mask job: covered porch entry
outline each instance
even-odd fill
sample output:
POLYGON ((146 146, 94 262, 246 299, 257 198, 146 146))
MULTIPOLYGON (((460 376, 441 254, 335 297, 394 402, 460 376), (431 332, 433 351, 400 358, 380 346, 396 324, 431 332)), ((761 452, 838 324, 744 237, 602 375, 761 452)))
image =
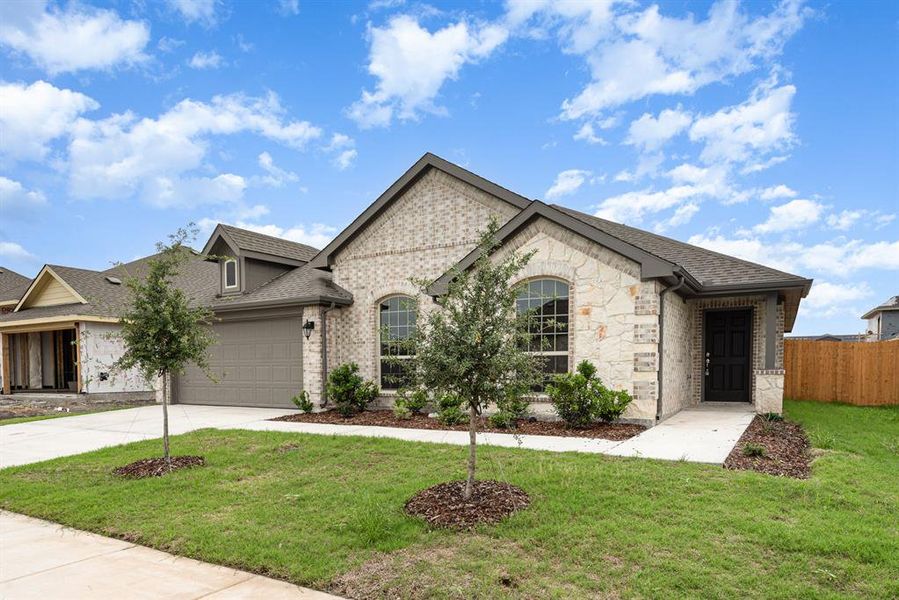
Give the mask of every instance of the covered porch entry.
POLYGON ((79 371, 78 350, 79 336, 77 324, 73 323, 65 326, 35 331, 16 331, 0 333, 2 352, 3 378, 3 394, 27 392, 79 392, 79 371))

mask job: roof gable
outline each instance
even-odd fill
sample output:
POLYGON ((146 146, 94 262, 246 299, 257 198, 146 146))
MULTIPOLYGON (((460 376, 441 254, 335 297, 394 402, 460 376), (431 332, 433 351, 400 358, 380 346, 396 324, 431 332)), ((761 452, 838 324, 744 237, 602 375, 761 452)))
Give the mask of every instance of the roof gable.
POLYGON ((431 153, 426 153, 384 192, 360 215, 329 244, 309 262, 312 267, 322 269, 329 269, 337 252, 353 239, 370 224, 389 206, 421 178, 429 169, 438 169, 486 193, 505 201, 520 210, 527 208, 531 201, 431 153))
POLYGON ((317 249, 311 246, 223 224, 218 224, 203 249, 201 254, 212 255, 212 250, 219 242, 223 242, 234 251, 235 255, 294 266, 299 266, 306 263, 318 253, 317 249))
POLYGON ((45 307, 72 304, 87 304, 86 300, 70 285, 48 265, 45 265, 29 287, 16 306, 14 312, 33 307, 45 307))

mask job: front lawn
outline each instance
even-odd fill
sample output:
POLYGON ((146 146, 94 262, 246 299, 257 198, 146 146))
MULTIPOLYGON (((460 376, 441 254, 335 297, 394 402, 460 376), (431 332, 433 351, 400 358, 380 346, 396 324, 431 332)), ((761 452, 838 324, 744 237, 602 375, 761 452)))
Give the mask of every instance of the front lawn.
POLYGON ((113 468, 161 451, 156 440, 0 471, 0 507, 209 561, 255 571, 313 587, 361 597, 442 598, 751 597, 800 598, 899 597, 899 410, 789 402, 787 416, 806 424, 814 447, 827 448, 815 462, 810 480, 797 480, 693 464, 481 447, 480 477, 509 481, 529 492, 533 504, 501 524, 465 533, 429 529, 403 513, 403 502, 423 487, 464 476, 466 448, 385 440, 264 432, 204 430, 173 438, 174 453, 205 455, 208 466, 143 480, 123 480, 111 474, 113 468))

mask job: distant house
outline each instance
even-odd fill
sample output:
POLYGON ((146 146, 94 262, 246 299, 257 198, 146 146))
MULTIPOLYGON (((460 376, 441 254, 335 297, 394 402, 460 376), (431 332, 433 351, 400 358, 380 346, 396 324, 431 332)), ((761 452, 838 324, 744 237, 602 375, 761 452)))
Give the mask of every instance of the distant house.
POLYGON ((861 318, 867 320, 868 324, 866 337, 867 341, 876 341, 893 339, 899 337, 899 295, 892 297, 885 302, 865 313, 861 318))
POLYGON ((860 342, 865 341, 866 335, 864 334, 827 334, 808 336, 790 336, 786 339, 804 341, 823 341, 846 342, 860 342))
POLYGON ((31 279, 0 265, 0 313, 8 312, 12 312, 21 297, 27 289, 31 282, 31 279))

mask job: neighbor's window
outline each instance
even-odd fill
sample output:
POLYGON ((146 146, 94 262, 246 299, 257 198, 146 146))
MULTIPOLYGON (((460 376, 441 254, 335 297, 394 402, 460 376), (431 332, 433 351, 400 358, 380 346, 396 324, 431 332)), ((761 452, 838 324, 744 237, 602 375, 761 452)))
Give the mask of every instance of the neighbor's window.
POLYGON ((407 296, 393 296, 382 301, 379 306, 380 344, 380 384, 383 389, 398 389, 408 381, 401 361, 411 359, 414 351, 409 347, 409 341, 415 331, 416 323, 416 317, 413 299, 407 296))
MULTIPOLYGON (((567 283, 553 279, 537 279, 524 283, 517 300, 517 309, 520 314, 529 314, 529 331, 531 335, 526 348, 529 353, 540 356, 543 360, 543 368, 546 383, 555 374, 568 372, 569 326, 569 287, 567 283)), ((535 391, 543 391, 541 386, 535 391)))
POLYGON ((237 288, 237 262, 233 258, 225 261, 224 267, 225 271, 225 288, 237 288))

